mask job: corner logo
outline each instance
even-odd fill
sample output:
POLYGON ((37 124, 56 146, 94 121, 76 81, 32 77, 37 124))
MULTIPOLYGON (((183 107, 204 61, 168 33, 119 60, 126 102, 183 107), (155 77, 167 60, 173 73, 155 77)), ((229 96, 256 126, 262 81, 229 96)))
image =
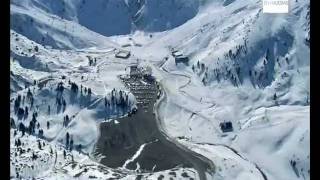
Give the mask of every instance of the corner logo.
POLYGON ((289 0, 263 0, 263 13, 288 13, 289 9, 289 0))

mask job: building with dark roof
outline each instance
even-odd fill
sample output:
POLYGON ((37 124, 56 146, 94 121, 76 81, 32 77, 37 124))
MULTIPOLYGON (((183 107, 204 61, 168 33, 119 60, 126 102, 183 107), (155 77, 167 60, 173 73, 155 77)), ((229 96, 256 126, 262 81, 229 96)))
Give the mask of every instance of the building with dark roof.
POLYGON ((229 122, 224 122, 220 123, 220 127, 223 133, 224 132, 232 132, 233 130, 232 122, 228 121, 229 122))

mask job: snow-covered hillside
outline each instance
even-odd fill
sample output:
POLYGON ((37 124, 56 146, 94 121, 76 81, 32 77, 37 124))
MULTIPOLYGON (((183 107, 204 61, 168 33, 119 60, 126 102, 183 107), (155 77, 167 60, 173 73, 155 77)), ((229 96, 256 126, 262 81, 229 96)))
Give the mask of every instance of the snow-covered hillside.
POLYGON ((66 151, 63 147, 53 143, 49 143, 42 139, 27 134, 23 136, 19 131, 11 130, 10 135, 11 142, 10 149, 10 168, 11 178, 22 179, 55 179, 63 180, 78 179, 120 179, 129 180, 137 178, 146 179, 155 179, 163 177, 168 177, 182 179, 186 176, 192 178, 196 178, 196 173, 192 169, 184 168, 177 168, 161 172, 149 173, 139 173, 122 168, 114 169, 109 168, 91 160, 89 157, 76 150, 66 151))
POLYGON ((108 1, 102 0, 97 0, 93 1, 87 0, 63 0, 59 1, 51 0, 15 0, 11 2, 11 28, 18 32, 39 43, 50 45, 57 48, 74 47, 84 47, 88 45, 96 45, 108 40, 100 35, 110 36, 115 35, 129 34, 135 30, 141 30, 151 32, 163 31, 180 25, 195 16, 198 11, 199 3, 197 0, 174 0, 170 1, 142 0, 112 0, 108 1), (91 39, 92 43, 83 42, 91 39), (23 27, 22 24, 29 24, 23 27))
MULTIPOLYGON (((117 124, 121 122, 115 120, 131 113, 137 106, 136 98, 117 76, 128 73, 128 66, 138 63, 142 67, 148 66, 152 68, 152 73, 161 87, 161 97, 154 106, 159 128, 171 142, 205 157, 216 167, 206 172, 207 179, 240 180, 256 179, 273 180, 310 179, 310 121, 309 117, 310 107, 309 101, 310 87, 310 0, 290 0, 289 14, 262 14, 262 0, 111 0, 107 1, 71 0, 54 1, 42 0, 12 0, 11 5, 11 72, 10 76, 11 104, 11 124, 15 125, 17 135, 11 130, 11 175, 28 178, 89 178, 93 176, 103 179, 111 177, 104 172, 113 172, 113 178, 174 179, 199 178, 195 168, 180 167, 157 172, 146 172, 138 167, 135 171, 123 168, 111 169, 99 164, 99 155, 94 154, 95 144, 100 135, 99 123, 106 122, 117 124), (46 165, 42 166, 40 161, 26 162, 25 156, 31 157, 33 153, 45 159, 46 165), (223 132, 219 124, 224 122, 231 122, 233 127, 232 132, 223 132), (126 59, 116 58, 115 54, 120 50, 130 51, 130 57, 126 59), (81 164, 79 168, 62 156, 63 150, 74 157, 75 162, 81 164), (30 151, 20 154, 15 142, 18 138, 24 143, 21 147, 30 151), (38 145, 37 140, 44 143, 44 151, 36 150, 38 145), (21 134, 21 123, 25 128, 25 136, 21 134), (84 172, 80 167, 93 166, 84 172), (50 154, 50 148, 60 156, 50 154), (19 166, 34 166, 27 170, 19 166), (18 165, 16 161, 23 161, 24 165, 18 165), (72 139, 72 146, 67 139, 72 139), (60 161, 59 168, 55 165, 60 161)), ((135 159, 142 153, 138 150, 131 158, 135 159)))

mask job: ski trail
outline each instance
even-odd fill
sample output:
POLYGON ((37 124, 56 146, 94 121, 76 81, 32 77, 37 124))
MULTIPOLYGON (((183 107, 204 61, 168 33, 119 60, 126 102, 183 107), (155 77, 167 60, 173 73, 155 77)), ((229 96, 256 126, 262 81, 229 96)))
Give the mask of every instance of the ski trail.
POLYGON ((126 167, 129 163, 134 162, 135 159, 138 158, 141 153, 146 145, 147 145, 147 143, 143 143, 145 144, 142 144, 134 155, 124 163, 122 167, 125 168, 126 168, 126 167))
POLYGON ((146 145, 153 143, 158 141, 158 139, 155 140, 147 143, 142 144, 133 156, 129 159, 123 164, 122 168, 126 168, 126 167, 129 163, 133 162, 139 157, 143 150, 146 145))

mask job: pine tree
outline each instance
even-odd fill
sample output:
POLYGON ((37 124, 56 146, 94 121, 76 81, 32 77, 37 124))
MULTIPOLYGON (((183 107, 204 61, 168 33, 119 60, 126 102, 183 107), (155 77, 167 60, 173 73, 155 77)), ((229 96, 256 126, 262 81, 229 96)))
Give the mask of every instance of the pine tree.
POLYGON ((68 125, 69 121, 70 120, 68 115, 66 115, 64 121, 64 126, 66 127, 68 125))
POLYGON ((43 137, 43 130, 41 128, 38 132, 39 137, 43 137))
POLYGON ((21 142, 20 138, 18 138, 17 143, 18 148, 20 145, 21 147, 21 142))
POLYGON ((18 95, 17 100, 20 105, 21 99, 21 95, 18 95))
POLYGON ((32 160, 36 160, 37 158, 36 153, 35 155, 33 151, 32 156, 32 160))
POLYGON ((30 121, 28 129, 28 133, 31 134, 33 134, 33 121, 30 121))
POLYGON ((30 106, 32 109, 34 101, 33 97, 32 96, 30 102, 30 106))
POLYGON ((25 116, 28 117, 28 107, 26 105, 24 112, 25 110, 25 116))
POLYGON ((24 109, 23 109, 19 107, 18 110, 18 116, 24 116, 24 109))
POLYGON ((25 127, 23 123, 20 122, 19 126, 19 130, 22 132, 22 136, 24 136, 25 131, 25 127))
POLYGON ((79 144, 78 147, 78 151, 81 151, 82 147, 82 144, 79 144))
POLYGON ((41 144, 39 140, 38 142, 38 147, 41 151, 42 149, 41 144))
POLYGON ((74 163, 74 158, 72 153, 71 151, 71 155, 72 163, 74 163))
POLYGON ((66 151, 64 149, 63 152, 64 160, 66 157, 66 151))
POLYGON ((202 63, 201 65, 201 69, 204 70, 205 68, 205 64, 202 63))
POLYGON ((32 120, 30 121, 34 122, 38 121, 36 119, 36 115, 37 114, 33 113, 32 120))
POLYGON ((203 77, 202 82, 205 86, 205 78, 204 79, 203 77))
POLYGON ((73 147, 73 138, 71 136, 70 145, 70 151, 72 151, 73 147))
POLYGON ((66 102, 63 98, 62 104, 65 108, 66 106, 66 102))
POLYGON ((66 134, 66 147, 70 146, 69 145, 69 140, 70 136, 68 132, 66 134))
POLYGON ((13 118, 11 118, 10 124, 11 128, 16 128, 15 122, 13 118))

